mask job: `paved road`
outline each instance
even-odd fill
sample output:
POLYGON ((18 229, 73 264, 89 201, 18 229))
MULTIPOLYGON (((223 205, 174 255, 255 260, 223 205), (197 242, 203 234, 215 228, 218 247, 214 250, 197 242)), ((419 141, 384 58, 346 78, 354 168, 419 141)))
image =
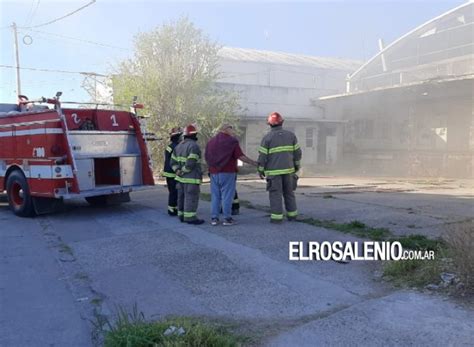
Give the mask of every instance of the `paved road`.
MULTIPOLYGON (((265 212, 245 209, 234 227, 187 226, 166 215, 165 188, 159 187, 154 191, 135 193, 131 203, 102 209, 93 208, 81 202, 70 203, 65 212, 33 219, 17 219, 0 202, 1 244, 0 273, 0 345, 11 346, 29 345, 84 346, 91 344, 92 327, 87 320, 94 318, 94 311, 109 313, 119 304, 130 309, 135 303, 149 318, 158 319, 167 315, 197 315, 236 321, 264 338, 262 343, 269 345, 362 344, 467 345, 474 340, 474 311, 442 297, 411 291, 396 291, 378 278, 379 265, 371 262, 355 262, 345 265, 332 262, 318 263, 292 263, 288 261, 288 241, 293 240, 357 240, 350 236, 303 224, 270 225, 265 212)), ((200 215, 209 219, 209 204, 201 201, 200 215)))
POLYGON ((90 330, 87 323, 82 317, 66 278, 68 276, 63 270, 56 252, 44 236, 44 230, 37 219, 20 219, 12 214, 7 208, 5 202, 0 202, 0 346, 91 346, 90 330))

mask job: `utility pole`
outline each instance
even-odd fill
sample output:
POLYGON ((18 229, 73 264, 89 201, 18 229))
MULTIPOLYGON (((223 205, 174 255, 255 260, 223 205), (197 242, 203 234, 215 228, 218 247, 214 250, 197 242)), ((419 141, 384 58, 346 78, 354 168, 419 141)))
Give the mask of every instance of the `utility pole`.
POLYGON ((20 71, 19 48, 18 43, 18 38, 17 27, 15 22, 12 23, 12 27, 14 38, 14 45, 16 64, 16 77, 17 91, 17 95, 21 95, 20 71))

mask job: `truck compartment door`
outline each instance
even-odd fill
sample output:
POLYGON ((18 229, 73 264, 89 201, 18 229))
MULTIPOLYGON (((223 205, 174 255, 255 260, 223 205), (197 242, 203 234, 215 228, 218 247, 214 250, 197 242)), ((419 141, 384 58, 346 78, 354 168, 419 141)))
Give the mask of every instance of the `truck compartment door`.
POLYGON ((130 156, 126 157, 120 157, 121 177, 121 182, 122 186, 142 185, 141 159, 140 157, 136 156, 130 156))
POLYGON ((95 188, 94 165, 94 159, 76 159, 77 171, 77 177, 80 191, 90 190, 95 188))

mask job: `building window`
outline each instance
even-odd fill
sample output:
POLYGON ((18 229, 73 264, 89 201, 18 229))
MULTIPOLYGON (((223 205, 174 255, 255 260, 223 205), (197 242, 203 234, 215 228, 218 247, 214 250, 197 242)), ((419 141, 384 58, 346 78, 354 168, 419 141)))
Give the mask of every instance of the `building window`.
POLYGON ((306 138, 305 136, 306 142, 306 148, 310 148, 313 147, 313 137, 314 129, 312 128, 306 128, 306 138))

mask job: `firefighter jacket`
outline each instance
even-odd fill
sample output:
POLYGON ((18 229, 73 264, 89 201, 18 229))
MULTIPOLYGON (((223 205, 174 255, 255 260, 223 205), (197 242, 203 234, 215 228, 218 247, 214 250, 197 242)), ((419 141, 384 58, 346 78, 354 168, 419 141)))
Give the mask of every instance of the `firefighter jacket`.
POLYGON ((174 150, 178 143, 177 141, 173 141, 168 144, 168 145, 165 150, 165 157, 163 175, 165 177, 171 178, 175 178, 176 175, 171 166, 171 157, 174 150))
POLYGON ((196 141, 191 139, 186 139, 178 144, 171 155, 171 166, 173 170, 177 174, 175 178, 178 183, 201 184, 202 177, 201 162, 201 151, 196 141))
POLYGON ((259 148, 258 171, 265 174, 266 177, 295 173, 299 170, 302 153, 295 134, 290 131, 283 129, 282 126, 277 126, 272 128, 264 137, 259 148))

